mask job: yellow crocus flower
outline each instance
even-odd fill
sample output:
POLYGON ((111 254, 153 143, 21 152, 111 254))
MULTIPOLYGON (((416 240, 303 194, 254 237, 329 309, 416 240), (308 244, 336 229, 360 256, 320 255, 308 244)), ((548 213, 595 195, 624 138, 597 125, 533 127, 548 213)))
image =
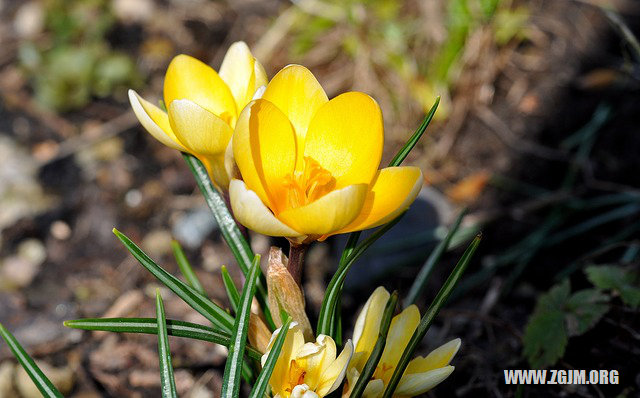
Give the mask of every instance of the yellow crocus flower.
MULTIPOLYGON (((448 364, 456 354, 461 344, 461 339, 455 339, 437 348, 425 357, 418 357, 410 361, 401 379, 393 396, 398 397, 412 397, 422 394, 431 389, 448 377, 455 368, 448 364)), ((381 397, 394 372, 397 365, 409 341, 420 321, 420 314, 418 309, 415 305, 411 305, 393 318, 388 332, 386 344, 374 374, 362 396, 366 398, 377 398, 381 397)), ((379 286, 365 304, 358 317, 355 325, 353 338, 355 351, 347 373, 347 382, 344 389, 343 397, 348 398, 372 351, 377 340, 384 309, 390 296, 389 291, 379 286)))
MULTIPOLYGON (((324 335, 319 335, 315 342, 305 342, 303 333, 297 323, 293 322, 291 324, 269 382, 274 398, 322 398, 339 388, 345 376, 346 370, 353 353, 353 343, 348 339, 342 352, 336 357, 337 350, 335 342, 331 337, 324 335)), ((262 364, 264 365, 275 340, 281 329, 279 328, 273 334, 267 351, 262 358, 262 364)))
POLYGON ((204 63, 187 55, 178 55, 171 62, 166 72, 164 84, 164 102, 168 113, 141 97, 133 90, 129 90, 129 99, 135 114, 145 129, 159 141, 169 147, 195 155, 205 164, 215 184, 220 188, 226 190, 233 173, 234 165, 230 142, 238 116, 246 104, 250 102, 258 88, 267 84, 266 74, 262 66, 253 56, 245 42, 236 42, 231 45, 224 58, 219 73, 204 63))
POLYGON ((233 179, 230 185, 231 206, 238 221, 254 231, 271 236, 282 236, 298 242, 322 239, 329 235, 372 228, 391 220, 408 208, 418 194, 423 182, 422 172, 417 167, 390 167, 379 170, 384 140, 382 113, 376 101, 364 93, 349 91, 330 100, 310 70, 298 65, 289 65, 276 74, 267 87, 261 98, 250 102, 239 116, 233 138, 233 153, 243 180, 233 179))

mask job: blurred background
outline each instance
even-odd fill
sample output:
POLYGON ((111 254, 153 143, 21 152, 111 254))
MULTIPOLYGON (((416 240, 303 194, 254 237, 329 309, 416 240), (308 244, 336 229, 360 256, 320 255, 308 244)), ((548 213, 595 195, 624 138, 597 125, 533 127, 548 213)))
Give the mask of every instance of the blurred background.
MULTIPOLYGON (((154 316, 153 292, 159 285, 126 251, 110 232, 114 226, 131 237, 168 270, 178 273, 169 245, 173 237, 181 242, 211 297, 227 306, 219 269, 225 263, 240 283, 240 275, 180 154, 158 143, 140 127, 127 104, 126 89, 136 88, 148 99, 161 99, 164 70, 173 56, 185 52, 218 68, 229 44, 244 39, 271 76, 287 63, 300 63, 310 68, 331 97, 346 90, 365 91, 377 99, 383 110, 386 132, 385 165, 418 125, 438 95, 443 98, 434 122, 405 163, 421 167, 427 184, 409 214, 353 268, 343 302, 345 327, 350 331, 356 312, 378 284, 406 295, 422 264, 462 207, 470 208, 454 246, 435 269, 418 304, 424 312, 472 235, 482 229, 484 240, 464 279, 424 340, 424 353, 455 336, 463 339, 454 374, 427 397, 634 397, 640 390, 640 176, 640 43, 640 6, 636 1, 574 0, 344 0, 226 0, 0 0, 0 319, 72 397, 156 397, 160 390, 154 336, 87 333, 63 328, 62 320, 84 317, 154 316), (620 370, 619 386, 505 386, 502 369, 543 368, 620 370)), ((187 398, 218 396, 226 350, 205 343, 172 339, 178 392, 187 398)), ((336 238, 311 247, 304 278, 308 310, 314 319, 345 239, 336 238)), ((0 347, 0 398, 39 396, 2 343, 0 347)), ((163 292, 168 317, 197 322, 207 322, 170 293, 163 292)), ((255 234, 252 241, 255 250, 265 254, 270 244, 287 245, 255 234)))

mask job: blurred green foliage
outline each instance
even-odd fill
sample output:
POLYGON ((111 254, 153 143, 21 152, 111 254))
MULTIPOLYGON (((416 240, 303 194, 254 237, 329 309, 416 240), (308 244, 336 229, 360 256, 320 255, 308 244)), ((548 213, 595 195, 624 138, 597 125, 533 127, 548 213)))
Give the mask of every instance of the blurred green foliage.
POLYGON ((40 40, 22 42, 19 51, 20 63, 30 79, 38 102, 46 107, 59 111, 67 111, 80 108, 88 104, 93 97, 107 97, 119 92, 124 93, 127 88, 141 86, 142 79, 134 61, 127 55, 112 48, 107 40, 107 34, 115 26, 116 20, 110 8, 110 2, 106 0, 46 0, 42 3, 45 8, 44 38, 40 40))
POLYGON ((371 61, 382 70, 396 72, 412 90, 413 97, 427 110, 437 95, 445 94, 444 103, 437 115, 441 118, 446 117, 447 107, 446 95, 453 86, 462 66, 460 60, 470 37, 478 28, 487 27, 492 31, 495 45, 501 46, 513 40, 524 40, 527 35, 526 25, 529 18, 529 11, 525 6, 513 7, 510 0, 452 0, 444 3, 444 19, 429 22, 441 22, 446 34, 439 39, 432 33, 439 30, 426 27, 423 18, 409 2, 390 0, 325 0, 331 7, 343 11, 334 17, 309 13, 298 21, 291 50, 294 56, 304 55, 325 39, 330 30, 340 30, 340 47, 353 59, 370 52, 371 61))
POLYGON ((588 279, 595 287, 571 293, 569 280, 565 279, 545 293, 539 296, 534 312, 530 318, 525 331, 524 340, 524 354, 533 368, 542 368, 553 365, 563 356, 570 337, 582 335, 595 326, 612 307, 610 303, 619 296, 625 306, 636 309, 640 303, 640 273, 628 267, 615 265, 587 266, 585 273, 588 279))

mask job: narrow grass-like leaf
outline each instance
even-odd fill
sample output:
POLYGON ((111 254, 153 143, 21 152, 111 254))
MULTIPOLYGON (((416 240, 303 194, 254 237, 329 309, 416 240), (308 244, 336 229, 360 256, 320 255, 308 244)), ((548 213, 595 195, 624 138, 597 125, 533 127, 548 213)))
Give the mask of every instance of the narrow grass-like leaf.
POLYGON ((415 352, 440 310, 444 305, 467 267, 475 252, 481 240, 481 235, 477 235, 465 251, 446 281, 441 288, 422 318, 405 349, 384 392, 383 398, 391 398, 397 387, 407 367, 415 352))
POLYGON ((435 266, 446 251, 454 235, 459 228, 463 218, 467 214, 467 209, 464 209, 459 215, 448 232, 446 236, 436 247, 431 253, 416 277, 405 299, 407 305, 415 303, 422 293, 431 274, 435 266))
POLYGON ((206 297, 206 293, 204 289, 187 258, 181 246, 178 241, 174 240, 171 243, 174 256, 181 272, 191 287, 192 287, 202 295, 206 297))
POLYGON ((440 101, 440 97, 438 96, 430 110, 420 125, 414 133, 410 138, 394 157, 388 165, 392 167, 395 166, 399 166, 406 157, 415 146, 422 136, 431 122, 435 114, 438 107, 440 101))
POLYGON ((221 398, 237 398, 239 394, 243 361, 249 326, 249 320, 251 313, 251 304, 256 291, 256 286, 260 272, 260 256, 256 255, 244 285, 235 321, 231 335, 232 339, 229 348, 229 354, 226 362, 222 385, 221 398))
POLYGON ((317 334, 324 334, 333 337, 332 323, 344 282, 348 271, 358 258, 377 240, 396 224, 402 217, 405 213, 404 213, 388 223, 382 226, 360 244, 347 256, 345 261, 339 265, 338 269, 332 278, 326 290, 323 300, 319 316, 317 328, 317 334))
POLYGON ((222 265, 221 272, 223 283, 229 299, 231 307, 234 312, 234 314, 237 313, 238 306, 240 301, 240 294, 237 289, 226 267, 222 265))
POLYGON ((230 332, 234 321, 233 317, 206 297, 197 292, 196 290, 170 274, 158 265, 126 236, 114 228, 113 232, 122 242, 129 251, 140 263, 144 267, 163 283, 167 287, 171 290, 189 305, 218 327, 227 332, 230 332))
MULTIPOLYGON (((182 155, 193 174, 206 202, 219 226, 222 235, 233 254, 241 270, 246 278, 253 259, 254 255, 249 244, 244 237, 238 227, 233 216, 229 210, 222 195, 214 187, 202 162, 195 157, 184 152, 182 155)), ((261 275, 258 285, 256 297, 263 311, 268 325, 273 329, 276 328, 269 311, 267 298, 266 279, 261 275)))
POLYGON ((250 394, 249 398, 260 398, 264 397, 272 374, 286 338, 291 322, 291 318, 287 317, 283 325, 270 350, 264 365, 256 381, 250 394))
POLYGON ((20 344, 10 332, 0 323, 0 334, 11 350, 18 361, 32 380, 44 398, 63 398, 63 396, 35 363, 33 359, 29 356, 20 344))
POLYGON ((161 389, 163 398, 177 398, 177 394, 174 376, 167 330, 164 307, 159 290, 156 290, 156 324, 157 328, 159 364, 161 380, 161 389))
MULTIPOLYGON (((85 318, 87 319, 69 320, 64 322, 64 326, 76 329, 98 331, 106 331, 122 333, 157 334, 157 322, 155 318, 85 318)), ((228 347, 230 343, 230 334, 215 330, 207 326, 177 320, 167 319, 166 322, 168 335, 210 342, 228 347)), ((249 357, 253 359, 259 360, 262 354, 258 351, 251 347, 247 347, 246 352, 249 357)))
POLYGON ((390 297, 386 305, 381 322, 378 337, 371 353, 351 393, 350 398, 360 398, 362 395, 368 383, 372 378, 384 350, 386 344, 386 340, 389 329, 394 313, 398 299, 398 295, 395 291, 390 297))

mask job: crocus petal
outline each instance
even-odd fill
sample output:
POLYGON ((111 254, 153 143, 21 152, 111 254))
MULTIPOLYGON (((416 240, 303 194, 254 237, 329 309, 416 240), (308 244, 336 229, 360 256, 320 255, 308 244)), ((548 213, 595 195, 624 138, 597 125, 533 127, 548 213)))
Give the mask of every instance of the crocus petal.
POLYGON ((171 148, 181 151, 187 150, 180 144, 171 128, 168 115, 159 108, 141 97, 133 90, 129 90, 128 94, 134 113, 142 125, 152 136, 165 145, 171 148))
POLYGON ((446 379, 454 370, 454 366, 447 366, 429 371, 424 373, 410 374, 405 374, 401 379, 395 392, 395 395, 402 396, 407 396, 411 397, 420 395, 428 391, 446 379))
POLYGON ((234 216, 241 224, 252 230, 265 235, 271 236, 294 237, 302 236, 303 234, 296 231, 278 220, 264 204, 255 192, 248 189, 244 182, 240 180, 234 179, 230 182, 229 189, 230 201, 234 216))
POLYGON ((459 350, 461 343, 461 339, 457 338, 442 345, 434 350, 425 357, 418 357, 409 362, 408 366, 404 374, 423 373, 447 366, 459 350))
POLYGON ((397 217, 411 205, 417 196, 423 184, 423 175, 419 168, 413 167, 389 167, 378 171, 378 172, 372 183, 371 189, 367 194, 363 208, 358 218, 338 233, 343 233, 372 228, 381 225, 390 221, 397 217))
MULTIPOLYGON (((411 305, 406 308, 398 315, 393 318, 388 333, 385 348, 380 360, 380 364, 385 364, 395 367, 398 363, 401 356, 420 321, 420 314, 416 305, 411 305)), ((386 372, 383 378, 386 384, 391 377, 392 372, 386 372)))
MULTIPOLYGON (((295 354, 304 344, 304 338, 302 332, 296 323, 292 322, 290 326, 279 356, 270 379, 270 384, 276 394, 280 392, 277 389, 285 384, 289 375, 289 368, 292 360, 295 359, 295 354)), ((265 362, 278 334, 282 330, 279 327, 273 334, 268 346, 268 351, 261 357, 261 363, 263 366, 265 362)))
POLYGON ((175 57, 169 65, 165 76, 164 87, 164 96, 165 104, 168 108, 174 100, 187 99, 192 101, 219 117, 232 126, 234 125, 237 114, 235 101, 229 87, 211 67, 192 57, 183 54, 175 57))
POLYGON ((336 189, 352 184, 370 184, 377 171, 381 160, 384 138, 382 114, 378 104, 368 95, 357 92, 350 92, 339 95, 323 105, 316 113, 310 123, 305 142, 304 155, 310 157, 318 162, 336 178, 336 189))
POLYGON ((170 104, 168 109, 171 126, 178 140, 191 152, 197 155, 214 156, 224 156, 224 152, 230 139, 234 132, 229 125, 221 119, 215 115, 192 101, 191 100, 175 100, 170 104))
POLYGON ((378 398, 382 397, 385 387, 383 380, 379 379, 374 379, 369 381, 366 386, 362 396, 365 398, 378 398))
POLYGON ((294 129, 285 115, 272 103, 263 99, 259 99, 250 103, 241 113, 237 123, 233 137, 233 149, 235 159, 244 181, 249 188, 256 193, 265 204, 277 213, 281 204, 285 199, 286 191, 284 186, 285 178, 293 172, 296 160, 296 143, 294 129))
POLYGON ((345 345, 341 353, 323 372, 320 382, 316 391, 320 396, 324 396, 336 390, 341 384, 345 376, 348 366, 353 354, 354 349, 351 340, 348 340, 345 345))
POLYGON ((307 205, 292 209, 286 210, 278 214, 279 219, 300 233, 307 235, 318 235, 329 234, 342 228, 356 218, 362 208, 367 189, 367 185, 363 184, 354 184, 338 190, 332 191, 319 199, 307 205))
POLYGON ((378 287, 369 298, 359 314, 354 327, 353 338, 356 353, 363 353, 363 355, 359 355, 359 362, 354 356, 354 367, 361 371, 369 356, 377 340, 381 321, 386 304, 390 296, 389 292, 383 287, 378 287))
POLYGON ((241 110, 251 99, 256 88, 263 84, 256 85, 255 60, 246 43, 240 41, 232 44, 227 51, 221 65, 219 71, 219 75, 229 87, 234 98, 238 110, 241 110))
MULTIPOLYGON (((300 154, 302 152, 303 144, 311 119, 319 108, 328 101, 326 94, 319 83, 310 71, 305 67, 298 65, 289 65, 278 72, 269 83, 262 98, 270 101, 274 104, 286 115, 293 125, 298 138, 300 154)), ((301 156, 298 162, 302 162, 301 156)))

